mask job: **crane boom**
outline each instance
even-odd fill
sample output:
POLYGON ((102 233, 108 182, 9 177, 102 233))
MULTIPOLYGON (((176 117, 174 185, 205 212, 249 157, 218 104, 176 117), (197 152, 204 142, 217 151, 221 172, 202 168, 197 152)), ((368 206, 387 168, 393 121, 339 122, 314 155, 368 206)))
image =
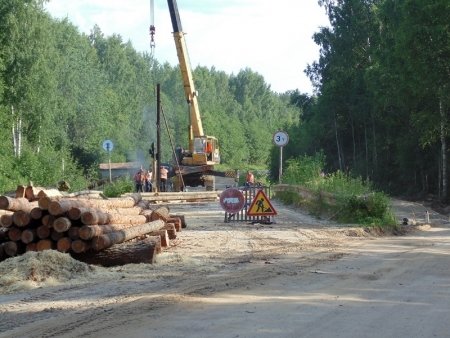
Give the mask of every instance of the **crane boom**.
POLYGON ((182 27, 176 0, 168 0, 168 4, 173 28, 173 34, 180 66, 186 99, 190 107, 190 127, 192 130, 193 137, 203 137, 204 133, 201 119, 197 97, 197 92, 195 88, 189 57, 182 27))
POLYGON ((218 175, 213 166, 220 163, 220 155, 218 141, 214 136, 207 136, 204 133, 195 86, 183 30, 182 29, 178 8, 176 0, 167 0, 172 23, 174 40, 176 47, 186 100, 189 105, 189 150, 185 151, 180 147, 176 157, 181 164, 177 166, 174 184, 175 191, 183 190, 183 186, 205 186, 207 190, 214 190, 215 180, 213 175, 218 175))

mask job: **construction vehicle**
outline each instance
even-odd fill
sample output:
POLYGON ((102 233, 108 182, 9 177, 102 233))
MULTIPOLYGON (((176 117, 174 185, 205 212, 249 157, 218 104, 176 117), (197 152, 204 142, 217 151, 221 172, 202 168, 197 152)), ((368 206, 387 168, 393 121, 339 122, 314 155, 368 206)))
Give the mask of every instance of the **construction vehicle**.
POLYGON ((218 141, 215 137, 205 135, 200 114, 198 100, 198 93, 195 88, 190 62, 184 35, 182 28, 176 0, 168 0, 168 5, 172 22, 173 32, 186 99, 189 106, 189 128, 188 135, 189 147, 186 151, 179 148, 176 152, 175 176, 173 178, 174 190, 179 191, 183 190, 185 186, 203 186, 208 190, 214 190, 215 186, 215 180, 213 175, 218 173, 214 171, 214 165, 220 164, 220 158, 218 141))

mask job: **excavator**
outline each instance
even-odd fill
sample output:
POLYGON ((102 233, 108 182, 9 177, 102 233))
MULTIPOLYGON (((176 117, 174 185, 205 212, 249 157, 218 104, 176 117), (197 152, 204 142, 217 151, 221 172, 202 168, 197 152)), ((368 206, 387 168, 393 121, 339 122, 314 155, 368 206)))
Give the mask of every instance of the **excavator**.
POLYGON ((188 134, 189 148, 185 150, 179 148, 174 152, 176 153, 175 176, 172 178, 175 191, 181 191, 187 186, 195 187, 198 186, 203 186, 208 190, 214 190, 215 186, 215 180, 214 175, 223 176, 225 175, 214 171, 214 165, 219 164, 220 160, 219 145, 216 137, 205 135, 203 128, 198 101, 198 93, 195 88, 190 62, 183 30, 181 24, 178 8, 176 0, 168 0, 168 4, 173 30, 173 35, 180 67, 186 100, 189 106, 189 129, 188 134))

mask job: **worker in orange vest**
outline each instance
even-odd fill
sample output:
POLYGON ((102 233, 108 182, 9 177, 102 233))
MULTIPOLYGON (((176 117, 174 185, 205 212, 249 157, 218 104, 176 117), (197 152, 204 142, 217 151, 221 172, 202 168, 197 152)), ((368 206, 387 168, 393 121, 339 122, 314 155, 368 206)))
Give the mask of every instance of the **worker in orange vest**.
POLYGON ((254 176, 252 172, 251 171, 247 171, 246 180, 245 186, 249 187, 254 185, 254 176))
POLYGON ((136 192, 143 192, 145 180, 145 175, 142 166, 134 176, 135 185, 136 189, 136 192))

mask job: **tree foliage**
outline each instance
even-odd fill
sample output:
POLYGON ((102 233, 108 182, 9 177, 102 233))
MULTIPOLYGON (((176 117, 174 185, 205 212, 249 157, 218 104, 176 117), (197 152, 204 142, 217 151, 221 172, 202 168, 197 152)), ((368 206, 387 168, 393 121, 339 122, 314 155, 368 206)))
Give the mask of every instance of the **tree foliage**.
MULTIPOLYGON (((99 26, 94 26, 89 34, 82 34, 68 19, 56 20, 45 13, 42 0, 0 0, 0 142, 0 183, 3 190, 9 190, 30 180, 39 185, 53 185, 62 178, 70 179, 72 188, 84 188, 90 180, 96 178, 99 163, 107 161, 108 155, 102 148, 102 141, 111 139, 115 145, 111 157, 112 162, 140 161, 145 165, 149 164, 148 148, 156 139, 156 103, 155 88, 157 83, 161 84, 163 113, 162 134, 162 161, 167 162, 172 158, 171 139, 186 148, 188 137, 188 107, 185 101, 179 67, 160 63, 149 54, 136 52, 129 42, 124 42, 120 35, 105 36, 99 26)), ((222 163, 237 169, 249 163, 265 165, 270 155, 272 133, 297 117, 296 109, 289 104, 289 98, 273 92, 262 76, 247 67, 234 76, 218 70, 199 66, 193 72, 198 91, 202 119, 206 133, 217 137, 220 144, 222 163)))
POLYGON ((402 194, 433 193, 445 199, 447 195, 447 154, 450 64, 450 32, 448 18, 450 3, 444 0, 427 1, 423 0, 319 0, 329 16, 330 26, 321 28, 314 36, 314 40, 320 47, 320 58, 307 67, 306 72, 315 86, 316 95, 310 98, 291 92, 291 99, 300 112, 300 125, 292 127, 290 133, 300 138, 296 147, 287 145, 288 157, 297 157, 323 150, 327 157, 326 171, 342 170, 371 180, 377 185, 392 193, 402 194))

